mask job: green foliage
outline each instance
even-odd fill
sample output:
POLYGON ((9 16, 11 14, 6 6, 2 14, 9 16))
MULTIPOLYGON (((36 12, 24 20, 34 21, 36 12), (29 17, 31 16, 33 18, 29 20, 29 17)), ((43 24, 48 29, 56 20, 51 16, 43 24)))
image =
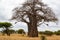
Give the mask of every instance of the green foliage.
POLYGON ((44 34, 44 32, 42 31, 40 31, 39 34, 44 34))
POLYGON ((6 27, 4 28, 8 27, 7 28, 11 26, 12 26, 12 24, 8 22, 0 22, 0 28, 6 27))
POLYGON ((4 23, 0 22, 0 28, 3 27, 3 24, 4 23))
POLYGON ((39 32, 39 34, 42 34, 50 36, 54 34, 56 35, 60 35, 60 30, 54 32, 50 31, 46 31, 42 32, 44 31, 39 32))
POLYGON ((52 31, 46 31, 42 32, 39 32, 39 34, 43 34, 45 35, 52 36, 54 33, 52 31))
POLYGON ((45 31, 44 34, 49 36, 53 35, 53 32, 51 31, 45 31))
MULTIPOLYGON (((11 29, 12 30, 8 30, 8 34, 9 33, 11 34, 15 33, 15 30, 11 29)), ((4 30, 1 32, 5 34, 7 31, 5 30, 4 30)))
POLYGON ((16 33, 21 34, 25 34, 25 31, 22 29, 20 29, 16 31, 18 32, 16 33))
POLYGON ((60 30, 57 31, 56 30, 54 34, 59 35, 60 35, 60 30))
POLYGON ((10 34, 16 33, 14 32, 16 31, 12 29, 8 31, 10 32, 10 34))
POLYGON ((0 22, 0 28, 5 28, 2 33, 4 34, 5 32, 9 37, 10 35, 10 33, 9 28, 13 25, 11 23, 7 22, 0 22))

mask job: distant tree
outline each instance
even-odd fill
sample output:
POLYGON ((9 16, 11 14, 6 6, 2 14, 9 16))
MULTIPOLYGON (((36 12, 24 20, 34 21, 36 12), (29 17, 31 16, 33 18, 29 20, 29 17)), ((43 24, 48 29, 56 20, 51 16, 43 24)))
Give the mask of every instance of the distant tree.
POLYGON ((11 23, 7 22, 0 22, 0 28, 1 28, 5 29, 3 31, 3 33, 5 33, 9 36, 10 36, 9 29, 12 25, 11 23))
POLYGON ((25 34, 25 31, 22 29, 20 29, 16 31, 18 32, 16 33, 21 34, 25 34))
POLYGON ((37 32, 40 34, 44 34, 44 31, 39 31, 41 32, 37 32))
POLYGON ((42 31, 38 33, 40 34, 44 34, 45 35, 51 36, 55 33, 51 31, 42 31))
POLYGON ((60 30, 56 31, 55 30, 54 34, 59 35, 60 35, 60 30))
POLYGON ((16 33, 16 31, 12 29, 9 30, 10 34, 16 33))
MULTIPOLYGON (((31 37, 38 37, 38 33, 37 26, 38 26, 44 23, 45 22, 49 22, 50 21, 54 22, 57 21, 57 18, 56 18, 54 13, 51 8, 46 5, 40 0, 28 0, 21 6, 23 7, 17 7, 13 10, 14 12, 12 18, 12 20, 15 19, 18 21, 20 21, 25 22, 28 26, 28 36, 31 37), (41 23, 40 24, 40 22, 41 22, 41 23)), ((48 25, 47 23, 46 25, 48 25)))
POLYGON ((50 36, 52 36, 54 33, 51 31, 45 31, 44 34, 50 36))

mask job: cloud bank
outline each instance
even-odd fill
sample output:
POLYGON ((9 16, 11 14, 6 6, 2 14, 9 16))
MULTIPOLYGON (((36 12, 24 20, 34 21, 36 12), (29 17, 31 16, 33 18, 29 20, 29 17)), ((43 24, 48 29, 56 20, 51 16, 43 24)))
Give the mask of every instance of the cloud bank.
MULTIPOLYGON (((16 7, 23 3, 24 2, 26 1, 23 0, 0 0, 0 20, 2 21, 3 20, 7 20, 11 18, 12 14, 12 10, 16 7)), ((56 25, 53 23, 55 26, 51 25, 51 22, 50 25, 52 27, 48 27, 45 25, 44 24, 39 27, 38 28, 39 32, 41 30, 52 30, 52 31, 60 29, 59 25, 60 27, 60 8, 59 10, 60 6, 60 0, 43 0, 43 2, 53 9, 53 10, 58 18, 59 18, 59 22, 58 25, 56 25), (58 27, 57 28, 57 26, 58 26, 58 27)), ((20 23, 15 24, 13 28, 13 29, 17 29, 21 28, 27 31, 27 27, 26 24, 20 22, 20 23), (23 27, 23 25, 24 25, 24 26, 23 27)))

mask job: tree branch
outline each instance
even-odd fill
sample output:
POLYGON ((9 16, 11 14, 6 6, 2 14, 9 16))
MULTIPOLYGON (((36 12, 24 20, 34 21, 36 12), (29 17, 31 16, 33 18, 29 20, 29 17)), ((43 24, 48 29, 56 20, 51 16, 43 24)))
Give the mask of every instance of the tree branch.
POLYGON ((28 24, 30 22, 27 22, 22 16, 22 21, 28 24))
POLYGON ((43 20, 43 22, 37 25, 38 26, 44 23, 45 24, 46 25, 48 26, 48 24, 45 23, 44 22, 43 20))
POLYGON ((38 26, 44 23, 44 20, 43 22, 37 25, 38 26))

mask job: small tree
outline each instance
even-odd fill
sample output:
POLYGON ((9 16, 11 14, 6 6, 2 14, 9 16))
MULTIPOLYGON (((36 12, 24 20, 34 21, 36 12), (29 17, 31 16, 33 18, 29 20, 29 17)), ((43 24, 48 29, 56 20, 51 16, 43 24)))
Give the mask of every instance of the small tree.
POLYGON ((18 32, 16 33, 21 34, 25 34, 25 31, 22 29, 20 29, 16 31, 18 32))
POLYGON ((5 29, 3 31, 3 33, 5 33, 9 36, 10 36, 9 29, 12 25, 11 23, 7 22, 0 22, 0 28, 1 28, 5 29))

